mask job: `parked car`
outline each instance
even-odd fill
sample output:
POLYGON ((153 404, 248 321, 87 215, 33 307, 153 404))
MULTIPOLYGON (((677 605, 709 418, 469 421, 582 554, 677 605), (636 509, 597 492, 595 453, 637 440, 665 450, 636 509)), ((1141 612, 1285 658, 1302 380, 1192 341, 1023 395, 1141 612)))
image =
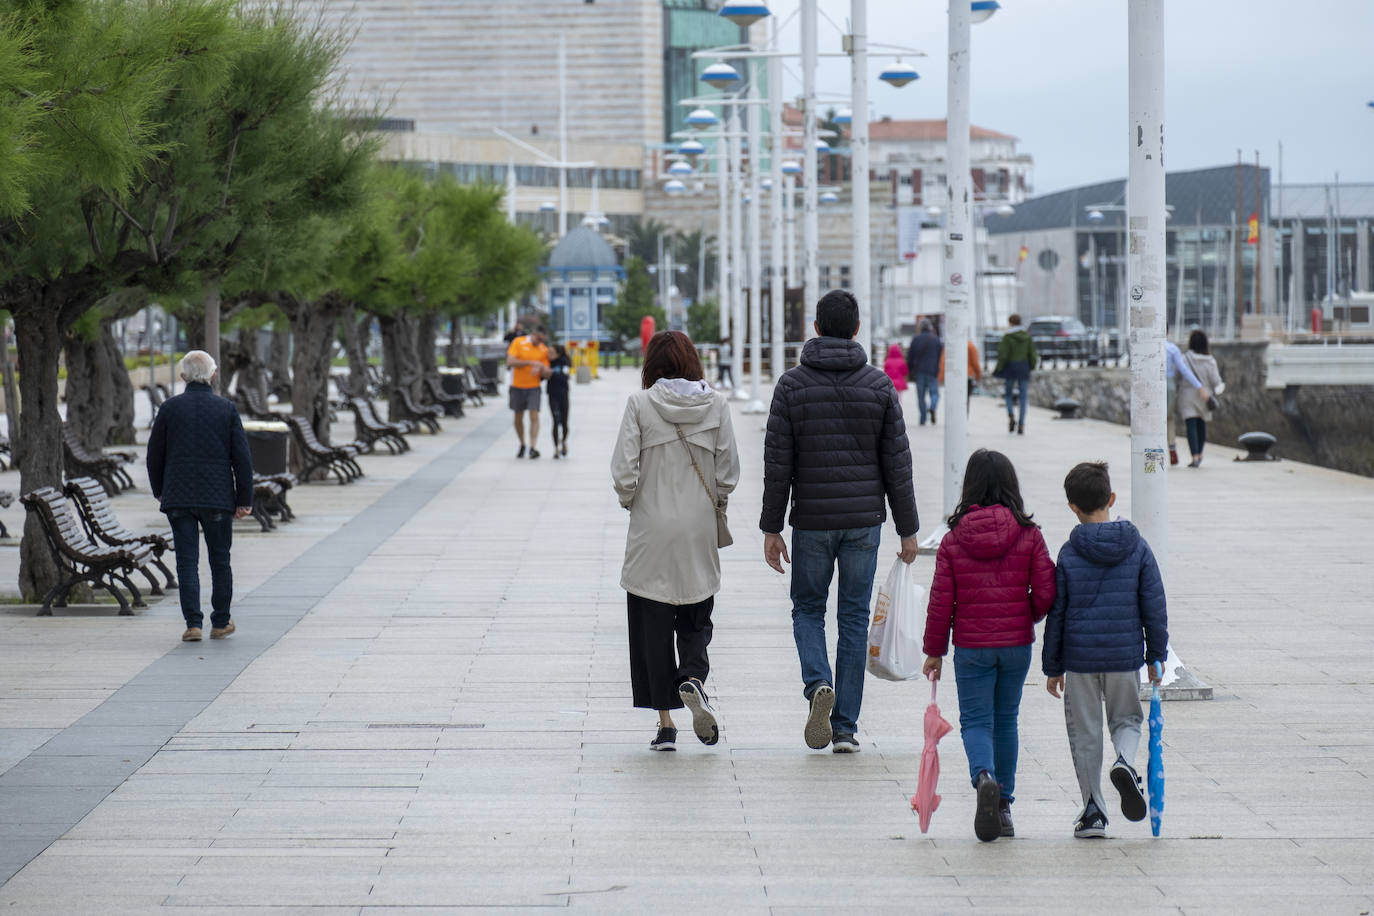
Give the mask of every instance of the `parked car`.
POLYGON ((1062 359, 1097 360, 1101 353, 1099 335, 1076 318, 1061 316, 1043 316, 1031 320, 1027 329, 1042 359, 1062 359))

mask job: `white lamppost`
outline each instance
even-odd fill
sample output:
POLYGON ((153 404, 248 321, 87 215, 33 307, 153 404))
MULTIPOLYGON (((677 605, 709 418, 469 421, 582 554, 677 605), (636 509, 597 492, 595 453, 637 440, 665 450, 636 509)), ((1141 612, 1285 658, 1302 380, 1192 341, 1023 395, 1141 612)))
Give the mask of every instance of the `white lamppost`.
POLYGON ((872 360, 873 320, 874 311, 871 301, 869 162, 869 138, 867 0, 851 0, 851 114, 850 129, 852 211, 852 230, 851 281, 860 312, 859 341, 868 357, 872 360))
POLYGON ((996 0, 949 0, 947 159, 948 212, 945 233, 945 288, 946 310, 945 333, 945 425, 943 489, 943 508, 946 515, 952 513, 959 501, 967 452, 967 351, 970 329, 970 286, 974 269, 971 171, 970 160, 970 52, 972 20, 985 21, 1000 7, 996 0))
POLYGON ((814 324, 819 293, 819 236, 818 207, 817 113, 816 74, 818 59, 818 13, 816 0, 801 0, 801 53, 803 76, 803 173, 805 177, 802 228, 803 232, 802 251, 803 303, 804 315, 802 332, 804 340, 816 336, 814 324))

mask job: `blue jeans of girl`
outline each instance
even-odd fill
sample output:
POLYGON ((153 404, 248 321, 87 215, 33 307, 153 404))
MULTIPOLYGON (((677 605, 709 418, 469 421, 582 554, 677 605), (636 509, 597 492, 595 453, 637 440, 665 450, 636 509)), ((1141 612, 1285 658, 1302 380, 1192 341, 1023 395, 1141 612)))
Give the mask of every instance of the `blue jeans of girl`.
POLYGON ((971 783, 976 783, 979 772, 986 769, 1001 786, 1001 797, 1010 802, 1014 800, 1015 778, 1018 756, 1018 716, 1023 687, 1031 663, 1033 645, 998 648, 954 648, 954 663, 959 705, 961 735, 969 765, 971 783))

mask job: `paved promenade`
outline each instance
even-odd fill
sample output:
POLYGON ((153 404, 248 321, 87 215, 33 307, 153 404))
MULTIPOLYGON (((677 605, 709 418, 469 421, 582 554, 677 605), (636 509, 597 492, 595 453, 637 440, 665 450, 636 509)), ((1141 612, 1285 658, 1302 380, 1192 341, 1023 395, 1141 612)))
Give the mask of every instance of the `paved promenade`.
MULTIPOLYGON (((268 535, 236 527, 237 634, 227 640, 184 645, 174 597, 128 619, 101 608, 37 619, 23 606, 0 609, 0 913, 374 914, 571 909, 592 913, 1074 912, 1367 914, 1374 906, 1374 481, 1293 463, 1233 465, 1231 450, 1211 445, 1202 469, 1171 471, 1168 585, 1173 643, 1187 665, 1215 688, 1215 700, 1166 706, 1167 809, 1161 839, 1113 811, 1105 842, 1072 839, 1078 796, 1059 703, 1046 693, 1036 664, 1025 688, 1015 839, 982 845, 971 834, 973 796, 957 731, 941 742, 943 803, 926 836, 909 810, 920 755, 925 686, 868 680, 857 757, 808 750, 785 580, 763 565, 758 524, 763 417, 735 415, 745 474, 730 509, 736 544, 726 550, 711 656, 724 740, 706 749, 685 729, 677 754, 650 753, 654 714, 630 708, 623 594, 617 587, 626 521, 609 487, 608 454, 635 373, 627 370, 572 389, 570 460, 516 461, 508 410, 495 399, 399 457, 365 457, 366 478, 351 487, 317 484, 292 491, 299 521, 268 535)), ((972 443, 1005 449, 1019 468, 1027 501, 1055 552, 1074 522, 1062 499, 1062 475, 1079 459, 1111 461, 1122 514, 1130 515, 1128 430, 1092 421, 1064 422, 1034 410, 1025 437, 1008 436, 999 404, 978 398, 971 413, 972 443)), ((943 427, 912 427, 923 536, 937 525, 943 427)), ((136 525, 157 522, 144 485, 115 503, 136 525)), ((958 722, 952 677, 940 692, 946 717, 958 722)), ((898 541, 888 525, 878 575, 883 578, 898 541)), ((1 548, 0 573, 13 582, 14 548, 1 548)))

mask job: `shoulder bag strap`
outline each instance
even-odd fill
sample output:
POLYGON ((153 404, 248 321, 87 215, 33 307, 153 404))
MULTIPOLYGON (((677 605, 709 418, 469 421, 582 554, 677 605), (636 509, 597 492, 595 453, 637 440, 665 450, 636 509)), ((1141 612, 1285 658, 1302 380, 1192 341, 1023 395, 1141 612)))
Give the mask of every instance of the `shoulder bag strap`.
POLYGON ((714 509, 716 504, 716 499, 705 479, 682 429, 679 424, 673 424, 679 438, 687 452, 692 465, 703 488, 714 509))

